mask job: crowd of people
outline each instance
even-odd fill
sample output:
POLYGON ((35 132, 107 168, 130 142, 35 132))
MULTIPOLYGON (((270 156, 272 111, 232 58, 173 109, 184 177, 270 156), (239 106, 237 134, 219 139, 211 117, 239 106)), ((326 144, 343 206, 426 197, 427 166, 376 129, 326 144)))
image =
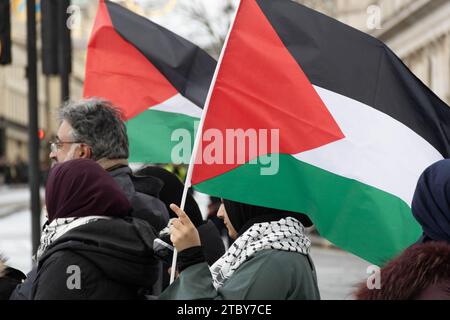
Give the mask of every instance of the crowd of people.
MULTIPOLYGON (((43 226, 40 245, 35 257, 34 268, 26 275, 0 261, 0 299, 27 300, 44 299, 215 299, 262 300, 319 300, 320 296, 315 268, 310 256, 311 242, 304 230, 314 224, 306 215, 245 204, 225 199, 215 199, 210 206, 211 219, 205 221, 193 196, 188 194, 184 211, 179 208, 184 186, 177 176, 162 168, 149 166, 133 173, 128 164, 128 138, 121 114, 109 101, 89 99, 67 104, 60 110, 60 125, 56 139, 51 145, 52 166, 46 184, 45 198, 47 222, 43 226), (173 247, 178 251, 177 278, 174 283, 169 284, 173 247), (226 240, 219 230, 221 223, 227 230, 226 240)), ((355 293, 356 299, 450 299, 450 160, 444 160, 427 169, 420 179, 411 210, 423 229, 423 238, 381 269, 381 289, 370 290, 364 282, 355 293)))

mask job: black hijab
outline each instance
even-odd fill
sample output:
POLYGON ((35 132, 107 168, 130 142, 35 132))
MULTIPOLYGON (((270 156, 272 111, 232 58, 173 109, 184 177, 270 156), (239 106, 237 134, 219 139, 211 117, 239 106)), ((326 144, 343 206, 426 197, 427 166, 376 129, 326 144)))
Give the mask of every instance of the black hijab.
POLYGON ((223 199, 223 202, 230 221, 234 228, 238 232, 238 236, 242 235, 246 230, 250 228, 253 224, 265 222, 277 221, 283 218, 292 217, 300 221, 304 227, 311 227, 313 224, 309 218, 306 215, 298 213, 269 208, 256 206, 223 199))
POLYGON ((423 173, 418 182, 416 190, 413 198, 412 207, 413 215, 422 227, 424 234, 422 242, 429 240, 450 242, 450 160, 442 160, 432 165, 423 173))
POLYGON ((51 169, 47 180, 45 197, 49 222, 59 218, 94 216, 122 217, 129 215, 132 209, 131 205, 120 188, 111 176, 99 165, 95 161, 87 159, 78 159, 65 162, 57 165, 51 169))
MULTIPOLYGON (((159 198, 166 206, 171 218, 177 218, 176 214, 169 208, 170 204, 180 205, 184 188, 184 184, 179 179, 176 175, 162 168, 153 166, 148 166, 136 172, 136 177, 146 177, 151 176, 159 179, 164 183, 159 193, 159 198)), ((200 226, 204 223, 201 212, 196 201, 191 194, 188 193, 184 210, 196 227, 200 226)))

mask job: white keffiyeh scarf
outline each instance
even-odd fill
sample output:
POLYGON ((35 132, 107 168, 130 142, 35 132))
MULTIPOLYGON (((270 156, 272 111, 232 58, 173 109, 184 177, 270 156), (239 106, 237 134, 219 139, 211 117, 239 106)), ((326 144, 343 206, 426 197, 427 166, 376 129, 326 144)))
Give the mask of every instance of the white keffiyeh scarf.
POLYGON ((41 236, 40 243, 36 256, 38 261, 42 255, 53 242, 69 231, 75 228, 100 219, 110 219, 109 217, 103 216, 88 216, 77 218, 76 217, 70 218, 59 218, 54 220, 49 224, 45 226, 41 236))
POLYGON ((226 253, 215 263, 210 268, 213 279, 213 284, 216 289, 220 288, 233 274, 242 264, 256 253, 260 251, 273 249, 283 251, 296 252, 307 255, 310 249, 311 243, 310 239, 305 234, 305 228, 299 221, 289 216, 288 218, 273 222, 260 223, 255 224, 236 240, 226 253))

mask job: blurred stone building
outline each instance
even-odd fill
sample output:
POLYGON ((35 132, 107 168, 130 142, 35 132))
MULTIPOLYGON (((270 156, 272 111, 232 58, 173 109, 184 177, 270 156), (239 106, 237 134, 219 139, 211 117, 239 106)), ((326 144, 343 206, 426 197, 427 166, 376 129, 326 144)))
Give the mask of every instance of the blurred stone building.
MULTIPOLYGON (((27 63, 26 44, 26 0, 11 0, 12 57, 13 61, 11 65, 0 66, 0 165, 5 163, 12 164, 20 160, 28 162, 28 113, 26 67, 27 63)), ((57 131, 56 112, 61 104, 60 97, 60 82, 58 76, 46 76, 42 75, 40 17, 39 0, 37 0, 37 6, 38 70, 38 107, 39 127, 45 135, 41 142, 41 160, 44 166, 48 156, 48 142, 57 131)), ((97 1, 87 0, 73 0, 72 3, 78 5, 80 9, 81 23, 72 29, 73 55, 73 62, 71 80, 71 94, 74 99, 80 98, 82 94, 82 87, 84 75, 84 66, 87 41, 95 14, 97 1)))
POLYGON ((378 38, 387 44, 424 83, 432 89, 441 99, 450 104, 450 0, 444 0, 337 0, 338 5, 337 12, 340 20, 378 38))
MULTIPOLYGON (((446 102, 450 104, 450 18, 450 0, 297 0, 338 19, 345 23, 379 38, 390 46, 418 77, 446 102)), ((25 0, 12 0, 12 12, 13 65, 0 67, 0 161, 14 162, 17 158, 28 159, 27 144, 27 84, 25 76, 26 59, 25 16, 25 0)), ((97 0, 72 0, 72 4, 77 6, 79 15, 78 23, 72 28, 73 56, 73 63, 71 79, 71 99, 81 99, 87 43, 97 6, 97 0)), ((46 136, 42 144, 41 160, 45 161, 49 150, 44 146, 56 130, 55 112, 61 104, 59 91, 60 84, 57 76, 44 76, 39 71, 39 127, 45 130, 46 136)), ((141 14, 150 12, 139 7, 144 6, 152 12, 158 12, 170 21, 176 12, 175 7, 182 3, 193 3, 192 0, 116 0, 141 14)), ((38 25, 38 38, 40 38, 40 26, 38 25)))

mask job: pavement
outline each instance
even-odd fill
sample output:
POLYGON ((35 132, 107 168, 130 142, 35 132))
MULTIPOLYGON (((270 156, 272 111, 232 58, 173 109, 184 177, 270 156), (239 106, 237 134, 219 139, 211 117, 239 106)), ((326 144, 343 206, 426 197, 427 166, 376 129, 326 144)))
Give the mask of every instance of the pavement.
MULTIPOLYGON (((30 191, 28 185, 17 185, 10 187, 0 185, 0 219, 8 216, 12 214, 26 210, 30 209, 30 191)), ((41 188, 40 191, 41 205, 43 205, 45 192, 45 188, 41 188)))
POLYGON ((316 268, 320 293, 323 300, 354 300, 353 293, 359 284, 366 282, 369 276, 367 269, 371 264, 349 253, 338 249, 328 248, 323 248, 314 246, 311 251, 311 256, 314 262, 316 268))
MULTIPOLYGON (((31 218, 29 209, 30 205, 30 192, 27 185, 17 185, 15 186, 0 186, 0 254, 8 259, 8 264, 24 272, 31 270, 31 218)), ((41 196, 43 196, 43 190, 41 190, 41 196)))
POLYGON ((0 186, 0 219, 9 215, 23 210, 29 208, 29 204, 30 194, 27 186, 20 185, 13 187, 0 186))
POLYGON ((31 270, 32 263, 31 256, 32 249, 31 242, 31 216, 29 210, 23 210, 7 216, 8 217, 0 218, 0 253, 8 259, 7 264, 26 273, 31 270))

